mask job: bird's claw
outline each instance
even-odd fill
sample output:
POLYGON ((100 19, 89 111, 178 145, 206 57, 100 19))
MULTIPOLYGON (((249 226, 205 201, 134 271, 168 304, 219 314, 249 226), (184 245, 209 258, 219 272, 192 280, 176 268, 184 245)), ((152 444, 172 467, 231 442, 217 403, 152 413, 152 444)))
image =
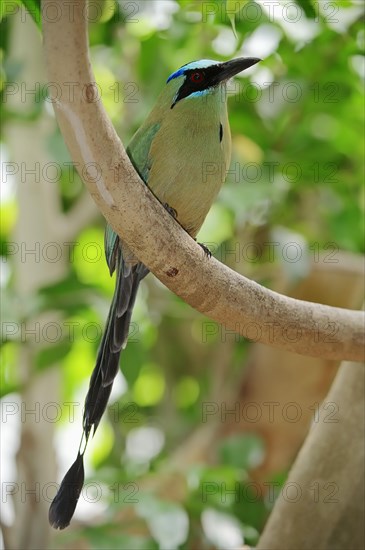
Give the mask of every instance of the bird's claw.
POLYGON ((202 249, 204 253, 207 258, 211 258, 212 254, 208 247, 202 243, 197 242, 202 249))
POLYGON ((164 207, 171 216, 176 220, 178 215, 176 210, 167 203, 164 203, 164 207))
MULTIPOLYGON (((176 220, 178 215, 177 211, 167 203, 164 203, 163 205, 164 207, 171 216, 176 220)), ((208 247, 202 243, 198 243, 199 245, 202 249, 204 253, 207 258, 211 258, 212 254, 208 247)))

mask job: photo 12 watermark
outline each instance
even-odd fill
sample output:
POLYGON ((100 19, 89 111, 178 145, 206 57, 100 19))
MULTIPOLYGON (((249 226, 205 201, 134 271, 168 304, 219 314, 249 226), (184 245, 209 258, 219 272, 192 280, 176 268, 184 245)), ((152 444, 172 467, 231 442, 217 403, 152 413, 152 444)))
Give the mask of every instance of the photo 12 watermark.
MULTIPOLYGON (((139 502, 138 494, 140 490, 139 485, 135 482, 128 482, 124 483, 116 482, 109 486, 92 481, 85 483, 82 488, 79 499, 85 502, 93 504, 102 500, 108 499, 112 499, 114 503, 121 503, 133 505, 139 502)), ((60 486, 58 483, 52 481, 45 483, 35 482, 31 485, 25 482, 1 482, 1 501, 3 505, 16 497, 22 504, 26 504, 27 502, 38 503, 42 501, 51 504, 60 486)), ((78 488, 76 485, 68 484, 62 489, 69 494, 70 500, 74 500, 74 495, 78 494, 78 488)))
POLYGON ((316 480, 305 486, 297 482, 287 482, 282 485, 278 482, 272 481, 260 483, 254 481, 242 483, 236 482, 232 485, 224 482, 219 482, 213 481, 206 481, 201 484, 201 490, 200 494, 202 503, 206 504, 219 502, 223 505, 227 505, 227 503, 247 503, 251 504, 257 502, 264 501, 268 504, 273 505, 279 496, 286 502, 294 504, 302 500, 307 500, 314 504, 322 503, 331 504, 335 504, 339 503, 340 488, 335 481, 325 482, 316 480))
POLYGON ((308 406, 304 407, 299 403, 294 401, 283 402, 275 401, 266 401, 262 402, 250 401, 244 403, 239 401, 231 402, 223 402, 205 401, 201 403, 201 420, 203 424, 213 420, 223 423, 248 423, 252 424, 259 423, 269 423, 271 424, 284 422, 292 424, 300 422, 303 418, 307 418, 309 412, 314 423, 339 423, 339 405, 334 402, 326 402, 322 403, 316 402, 308 406))

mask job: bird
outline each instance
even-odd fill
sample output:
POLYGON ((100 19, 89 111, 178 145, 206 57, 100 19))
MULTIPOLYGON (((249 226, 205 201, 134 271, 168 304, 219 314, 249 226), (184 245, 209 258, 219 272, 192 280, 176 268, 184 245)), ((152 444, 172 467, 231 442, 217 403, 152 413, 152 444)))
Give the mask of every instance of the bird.
MULTIPOLYGON (((132 138, 126 151, 136 171, 151 191, 189 235, 195 239, 224 181, 230 164, 231 152, 231 136, 227 108, 227 81, 262 60, 254 57, 241 57, 222 62, 206 59, 188 62, 170 75, 151 112, 132 138)), ((118 372, 120 355, 127 343, 129 327, 139 285, 142 280, 149 272, 148 268, 136 258, 119 236, 107 224, 104 238, 106 261, 111 275, 116 272, 115 290, 85 401, 83 416, 83 432, 76 459, 66 474, 49 509, 49 522, 56 529, 63 529, 70 524, 84 483, 84 468, 83 459, 90 433, 94 434, 105 411, 115 378, 118 372)))

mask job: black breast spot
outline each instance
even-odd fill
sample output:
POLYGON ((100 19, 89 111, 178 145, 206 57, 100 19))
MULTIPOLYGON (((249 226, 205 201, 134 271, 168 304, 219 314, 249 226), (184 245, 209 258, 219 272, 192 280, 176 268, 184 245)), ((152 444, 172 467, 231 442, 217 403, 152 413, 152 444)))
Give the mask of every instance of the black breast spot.
POLYGON ((219 136, 220 142, 222 142, 223 134, 223 127, 221 123, 220 122, 219 136))

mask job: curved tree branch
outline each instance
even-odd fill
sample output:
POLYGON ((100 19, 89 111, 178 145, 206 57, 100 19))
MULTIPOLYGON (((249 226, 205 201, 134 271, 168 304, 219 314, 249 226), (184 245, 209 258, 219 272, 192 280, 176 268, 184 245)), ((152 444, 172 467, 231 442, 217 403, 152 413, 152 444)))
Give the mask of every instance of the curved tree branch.
POLYGON ((357 312, 296 300, 277 294, 234 272, 213 258, 207 259, 198 245, 184 232, 159 203, 137 175, 103 107, 91 68, 88 53, 87 16, 87 2, 82 0, 72 3, 66 0, 59 0, 59 17, 47 19, 48 8, 52 10, 53 0, 43 0, 42 9, 46 60, 49 81, 57 85, 57 97, 54 101, 56 116, 66 143, 88 189, 105 218, 140 260, 171 290, 200 312, 242 334, 268 344, 302 354, 335 359, 361 360, 363 355, 364 337, 364 313, 357 312))

